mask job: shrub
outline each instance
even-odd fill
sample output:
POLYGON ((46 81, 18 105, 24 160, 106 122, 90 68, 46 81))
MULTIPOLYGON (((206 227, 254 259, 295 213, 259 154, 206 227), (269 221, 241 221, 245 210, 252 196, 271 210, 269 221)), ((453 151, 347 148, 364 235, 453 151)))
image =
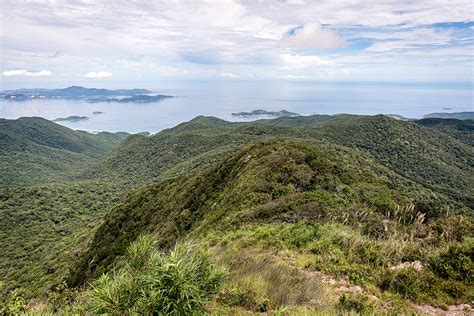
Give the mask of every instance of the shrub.
POLYGON ((342 295, 339 299, 338 306, 339 309, 347 311, 354 311, 360 314, 372 314, 376 307, 373 301, 368 295, 360 293, 347 292, 342 295))
POLYGON ((22 288, 19 288, 12 290, 3 302, 0 302, 0 315, 17 315, 24 314, 28 311, 28 306, 26 298, 26 292, 22 288))
POLYGON ((362 229, 362 233, 367 236, 377 239, 384 239, 388 238, 391 232, 388 228, 389 226, 393 226, 394 224, 395 223, 390 223, 390 225, 384 221, 382 216, 381 215, 375 216, 375 213, 374 216, 369 217, 365 222, 363 225, 362 229))
POLYGON ((437 240, 444 241, 452 242, 457 241, 459 242, 463 240, 465 236, 471 236, 474 229, 474 226, 471 220, 459 215, 455 216, 439 218, 432 222, 429 226, 429 232, 435 236, 437 240))
POLYGON ((471 259, 474 257, 474 249, 468 245, 452 244, 443 252, 438 257, 434 257, 431 259, 430 266, 433 271, 440 276, 446 279, 463 280, 469 282, 473 282, 473 273, 474 267, 471 259))
POLYGON ((53 288, 48 294, 47 300, 49 308, 54 312, 56 312, 61 309, 67 307, 74 302, 75 298, 77 294, 77 290, 68 288, 66 283, 63 282, 53 288))
POLYGON ((405 298, 412 299, 410 300, 416 301, 420 292, 421 281, 419 277, 420 273, 413 268, 409 267, 404 269, 394 270, 388 270, 384 271, 380 281, 379 285, 382 290, 389 290, 393 292, 401 294, 405 298))
POLYGON ((114 314, 173 314, 180 315, 205 313, 205 307, 211 296, 217 292, 226 273, 224 269, 213 264, 210 253, 189 243, 179 243, 168 254, 158 251, 155 247, 156 240, 149 236, 140 236, 129 248, 122 267, 118 272, 111 274, 105 274, 92 284, 93 289, 91 293, 90 306, 90 311, 95 314, 109 313, 114 314))
POLYGON ((256 293, 251 289, 230 288, 226 288, 220 292, 217 297, 217 301, 225 305, 232 306, 239 306, 244 308, 247 310, 255 310, 257 305, 256 298, 256 293))

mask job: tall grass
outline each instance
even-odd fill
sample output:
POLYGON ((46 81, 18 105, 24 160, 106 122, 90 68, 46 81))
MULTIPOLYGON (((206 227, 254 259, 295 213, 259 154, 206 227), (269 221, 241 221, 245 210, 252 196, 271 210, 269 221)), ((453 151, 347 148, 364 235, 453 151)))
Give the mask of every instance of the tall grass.
POLYGON ((207 304, 213 294, 217 292, 226 273, 225 269, 219 267, 214 264, 210 253, 190 243, 179 243, 168 253, 161 252, 155 248, 156 241, 153 237, 146 235, 140 237, 130 245, 122 268, 109 274, 102 275, 99 279, 92 283, 89 305, 90 312, 94 314, 102 314, 106 313, 114 315, 147 314, 188 315, 205 313, 207 304))

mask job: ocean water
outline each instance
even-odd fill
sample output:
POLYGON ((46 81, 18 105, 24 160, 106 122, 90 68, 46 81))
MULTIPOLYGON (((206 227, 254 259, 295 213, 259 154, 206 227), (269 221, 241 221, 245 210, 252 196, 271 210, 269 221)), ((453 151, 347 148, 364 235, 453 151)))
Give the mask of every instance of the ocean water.
MULTIPOLYGON (((39 116, 51 120, 60 117, 66 117, 74 115, 91 117, 86 121, 60 123, 70 128, 91 131, 157 132, 189 120, 199 115, 215 116, 223 119, 237 121, 230 113, 257 109, 272 110, 287 110, 305 115, 346 113, 359 114, 397 114, 412 118, 419 118, 426 114, 434 112, 450 112, 473 111, 474 105, 474 93, 471 85, 421 84, 395 84, 332 82, 178 82, 161 82, 133 83, 117 82, 99 86, 106 88, 147 88, 156 92, 175 96, 175 98, 153 103, 139 104, 97 103, 91 104, 84 101, 66 100, 35 100, 23 102, 0 101, 0 117, 11 119, 26 116, 39 116), (93 111, 100 111, 105 113, 94 116, 93 111)), ((63 88, 61 84, 53 88, 63 88)))

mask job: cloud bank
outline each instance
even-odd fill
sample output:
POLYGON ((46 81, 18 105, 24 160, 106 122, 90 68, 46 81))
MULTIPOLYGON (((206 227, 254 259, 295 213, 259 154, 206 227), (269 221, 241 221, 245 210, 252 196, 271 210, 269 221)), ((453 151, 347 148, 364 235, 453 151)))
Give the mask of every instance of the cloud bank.
POLYGON ((222 77, 227 78, 231 78, 235 79, 240 77, 239 76, 231 72, 221 72, 218 74, 222 77))
POLYGON ((84 73, 84 77, 90 79, 107 79, 112 77, 113 75, 112 73, 108 72, 90 72, 85 74, 84 73))
POLYGON ((17 69, 19 70, 15 70, 3 71, 2 74, 3 76, 8 77, 47 77, 52 75, 52 71, 43 70, 36 72, 34 72, 22 69, 17 69))
MULTIPOLYGON (((2 0, 2 25, 0 37, 2 44, 2 70, 47 69, 55 74, 54 79, 69 80, 72 84, 79 77, 85 78, 83 69, 108 69, 87 74, 86 79, 140 80, 145 81, 161 80, 278 79, 289 75, 304 79, 320 79, 322 74, 333 79, 348 80, 417 80, 472 81, 474 40, 472 6, 472 0, 402 0, 398 1, 330 0, 311 1, 307 0, 261 0, 257 1, 239 0, 173 0, 135 1, 77 0, 67 4, 61 1, 41 0, 2 0), (220 69, 224 69, 240 78, 220 74, 220 69)), ((16 75, 7 73, 1 77, 5 83, 16 75)), ((34 77, 26 70, 17 76, 34 77)), ((54 80, 42 77, 42 81, 54 80)))

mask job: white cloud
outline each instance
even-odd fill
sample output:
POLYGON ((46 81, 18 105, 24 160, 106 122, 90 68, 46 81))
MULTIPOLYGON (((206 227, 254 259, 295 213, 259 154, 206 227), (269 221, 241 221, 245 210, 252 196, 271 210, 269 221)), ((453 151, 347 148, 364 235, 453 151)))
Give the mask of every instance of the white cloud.
POLYGON ((453 25, 449 22, 472 22, 472 0, 403 0, 399 1, 323 0, 318 1, 290 0, 261 0, 257 1, 239 0, 201 0, 187 1, 173 0, 135 1, 79 0, 71 4, 48 0, 1 0, 3 9, 1 39, 3 69, 50 69, 74 80, 84 76, 83 69, 108 69, 118 81, 140 76, 145 80, 156 80, 166 76, 181 79, 210 80, 218 78, 220 69, 227 69, 245 79, 253 72, 256 79, 274 79, 286 74, 287 69, 299 69, 289 72, 293 75, 309 75, 313 78, 319 73, 344 67, 356 70, 352 73, 365 80, 364 70, 378 78, 392 79, 393 69, 402 64, 423 64, 425 68, 413 68, 421 78, 425 72, 427 80, 435 80, 430 74, 444 68, 447 77, 457 80, 472 80, 472 28, 453 25), (306 56, 312 49, 341 47, 347 42, 347 49, 318 51, 318 56, 306 56), (461 70, 454 73, 449 68, 454 66, 461 70), (373 71, 375 62, 378 70, 373 71))
POLYGON ((108 72, 90 72, 85 74, 84 73, 84 77, 88 78, 89 79, 106 79, 112 77, 112 73, 108 72))
POLYGON ((291 34, 290 34, 284 38, 289 44, 295 47, 300 48, 321 48, 325 49, 328 48, 337 48, 344 47, 345 43, 344 39, 340 37, 337 33, 329 29, 323 28, 319 23, 315 22, 311 22, 304 25, 304 26, 294 29, 291 34))
POLYGON ((52 72, 51 71, 43 70, 36 72, 31 72, 26 70, 22 70, 18 69, 20 70, 14 70, 4 71, 3 70, 2 75, 8 77, 44 77, 51 76, 52 72))
POLYGON ((291 5, 304 5, 306 4, 304 0, 287 0, 286 3, 286 4, 291 5))
POLYGON ((235 78, 233 79, 239 78, 239 76, 231 72, 221 72, 218 74, 222 77, 227 78, 235 78))
POLYGON ((283 75, 279 76, 279 78, 284 79, 309 79, 312 77, 305 75, 295 75, 289 74, 287 75, 283 75))
POLYGON ((306 68, 320 66, 336 66, 338 65, 329 60, 321 58, 322 57, 311 55, 300 55, 282 54, 280 56, 280 60, 283 65, 280 69, 284 70, 295 69, 306 68))

